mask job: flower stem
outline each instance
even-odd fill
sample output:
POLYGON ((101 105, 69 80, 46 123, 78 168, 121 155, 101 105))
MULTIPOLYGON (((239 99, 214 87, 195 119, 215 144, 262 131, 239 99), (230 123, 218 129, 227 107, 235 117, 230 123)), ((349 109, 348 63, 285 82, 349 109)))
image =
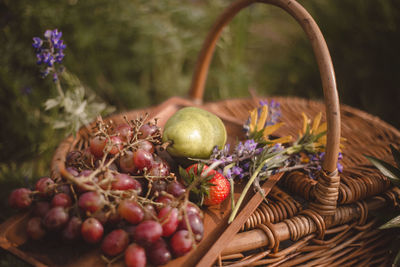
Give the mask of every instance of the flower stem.
POLYGON ((61 84, 58 78, 57 81, 54 83, 56 83, 56 87, 59 94, 61 98, 64 98, 64 93, 62 89, 61 84))
POLYGON ((276 156, 278 156, 282 155, 287 152, 287 148, 263 160, 262 162, 256 169, 250 178, 242 192, 235 206, 232 211, 228 220, 228 224, 229 224, 234 220, 243 201, 248 191, 255 180, 264 166, 266 164, 276 156))
POLYGON ((266 160, 262 163, 264 164, 260 164, 251 177, 247 183, 240 196, 237 202, 230 215, 228 222, 229 225, 234 219, 235 218, 239 208, 240 207, 242 202, 250 187, 253 183, 255 179, 258 175, 267 160, 266 160))
POLYGON ((230 184, 230 188, 231 202, 231 208, 232 210, 235 209, 234 193, 234 183, 233 179, 228 179, 228 180, 230 184))

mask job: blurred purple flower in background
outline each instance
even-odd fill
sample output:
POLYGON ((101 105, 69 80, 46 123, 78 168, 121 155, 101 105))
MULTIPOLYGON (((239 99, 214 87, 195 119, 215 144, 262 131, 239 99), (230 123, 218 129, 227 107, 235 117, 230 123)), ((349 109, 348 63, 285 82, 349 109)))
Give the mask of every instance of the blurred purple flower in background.
POLYGON ((64 51, 66 46, 61 39, 63 33, 57 30, 59 29, 55 29, 53 30, 46 30, 44 34, 44 39, 37 37, 33 37, 33 41, 32 45, 35 49, 37 60, 37 65, 45 65, 46 67, 41 71, 42 77, 46 77, 51 73, 53 73, 53 80, 54 82, 58 80, 58 71, 62 71, 55 68, 54 63, 61 64, 64 57, 64 51))

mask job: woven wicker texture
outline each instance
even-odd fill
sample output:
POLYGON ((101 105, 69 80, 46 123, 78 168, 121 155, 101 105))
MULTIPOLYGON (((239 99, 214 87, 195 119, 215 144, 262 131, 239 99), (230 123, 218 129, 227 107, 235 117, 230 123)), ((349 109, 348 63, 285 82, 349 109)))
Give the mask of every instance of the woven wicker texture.
MULTIPOLYGON (((232 241, 223 248, 220 258, 215 264, 230 266, 334 266, 344 265, 351 266, 387 265, 391 260, 387 253, 387 248, 390 241, 390 233, 378 230, 376 220, 370 215, 372 211, 399 206, 400 198, 400 191, 392 187, 388 179, 370 166, 363 154, 371 155, 387 161, 392 160, 388 144, 400 144, 400 134, 396 129, 377 118, 359 110, 343 105, 339 108, 333 66, 324 39, 316 24, 306 11, 296 1, 270 0, 261 1, 249 0, 239 0, 231 5, 219 18, 205 41, 194 76, 190 96, 194 100, 193 104, 201 102, 208 69, 216 42, 224 26, 242 9, 253 3, 260 2, 275 5, 284 9, 300 23, 310 40, 315 53, 321 76, 324 93, 324 102, 287 97, 279 97, 269 98, 281 103, 282 119, 285 123, 276 134, 297 136, 302 124, 301 112, 305 112, 310 118, 325 110, 324 120, 328 121, 328 132, 327 155, 317 181, 300 172, 287 173, 268 196, 268 202, 263 202, 242 226, 242 232, 233 237, 232 241), (347 139, 343 152, 344 173, 337 174, 336 167, 340 136, 347 139)), ((225 120, 241 125, 247 118, 249 111, 257 106, 260 99, 233 99, 201 104, 202 107, 215 113, 225 120)), ((89 127, 80 131, 77 139, 67 138, 57 149, 52 162, 52 176, 57 179, 65 169, 64 163, 67 152, 73 149, 82 149, 88 145, 88 135, 90 131, 89 127)), ((123 113, 129 118, 133 118, 145 112, 156 113, 154 108, 123 113)), ((230 137, 240 136, 240 128, 229 130, 230 137)), ((117 123, 123 120, 122 115, 115 115, 109 118, 117 123)))

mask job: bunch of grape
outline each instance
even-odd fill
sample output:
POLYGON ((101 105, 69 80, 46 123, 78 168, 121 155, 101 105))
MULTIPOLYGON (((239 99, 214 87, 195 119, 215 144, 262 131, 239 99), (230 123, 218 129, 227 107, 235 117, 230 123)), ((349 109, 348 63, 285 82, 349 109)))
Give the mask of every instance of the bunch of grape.
POLYGON ((156 123, 145 123, 143 117, 112 127, 112 122, 106 123, 99 118, 94 135, 90 138, 88 147, 81 150, 70 151, 66 158, 66 168, 62 178, 54 180, 47 177, 37 180, 34 191, 27 188, 14 189, 9 198, 9 202, 12 207, 19 209, 31 209, 31 216, 26 227, 28 236, 34 240, 43 239, 47 233, 57 233, 66 243, 82 239, 91 244, 100 243, 106 261, 111 262, 123 257, 127 266, 146 266, 146 264, 160 265, 165 264, 174 257, 178 257, 188 253, 203 236, 203 215, 200 209, 188 199, 189 193, 170 170, 169 164, 156 151, 155 147, 162 145, 160 130, 156 123))

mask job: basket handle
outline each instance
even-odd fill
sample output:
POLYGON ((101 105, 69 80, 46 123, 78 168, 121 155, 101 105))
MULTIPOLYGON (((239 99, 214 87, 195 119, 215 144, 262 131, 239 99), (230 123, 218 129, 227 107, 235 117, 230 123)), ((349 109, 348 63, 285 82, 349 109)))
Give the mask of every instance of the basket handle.
POLYGON ((310 203, 309 207, 322 215, 327 216, 335 214, 339 192, 340 178, 337 171, 337 164, 340 140, 340 117, 339 102, 333 65, 331 59, 329 51, 324 38, 318 26, 311 16, 299 3, 294 0, 238 0, 230 5, 219 17, 209 33, 204 43, 198 59, 193 77, 189 97, 196 103, 201 103, 203 98, 205 82, 216 43, 223 29, 233 18, 239 11, 256 2, 274 5, 280 7, 294 17, 304 30, 311 43, 316 58, 320 73, 324 95, 327 123, 327 137, 326 152, 321 171, 316 184, 312 191, 313 199, 310 203))
POLYGON ((189 96, 195 103, 201 103, 203 98, 205 83, 207 76, 209 67, 216 44, 223 29, 233 18, 239 11, 256 2, 274 5, 283 9, 296 19, 307 35, 311 43, 318 65, 322 82, 326 110, 327 126, 327 136, 326 155, 323 164, 323 169, 330 173, 335 172, 339 150, 340 136, 340 117, 339 102, 333 65, 327 45, 323 36, 318 26, 311 16, 298 2, 290 0, 240 0, 233 3, 222 13, 213 26, 206 39, 199 55, 192 80, 189 96))

